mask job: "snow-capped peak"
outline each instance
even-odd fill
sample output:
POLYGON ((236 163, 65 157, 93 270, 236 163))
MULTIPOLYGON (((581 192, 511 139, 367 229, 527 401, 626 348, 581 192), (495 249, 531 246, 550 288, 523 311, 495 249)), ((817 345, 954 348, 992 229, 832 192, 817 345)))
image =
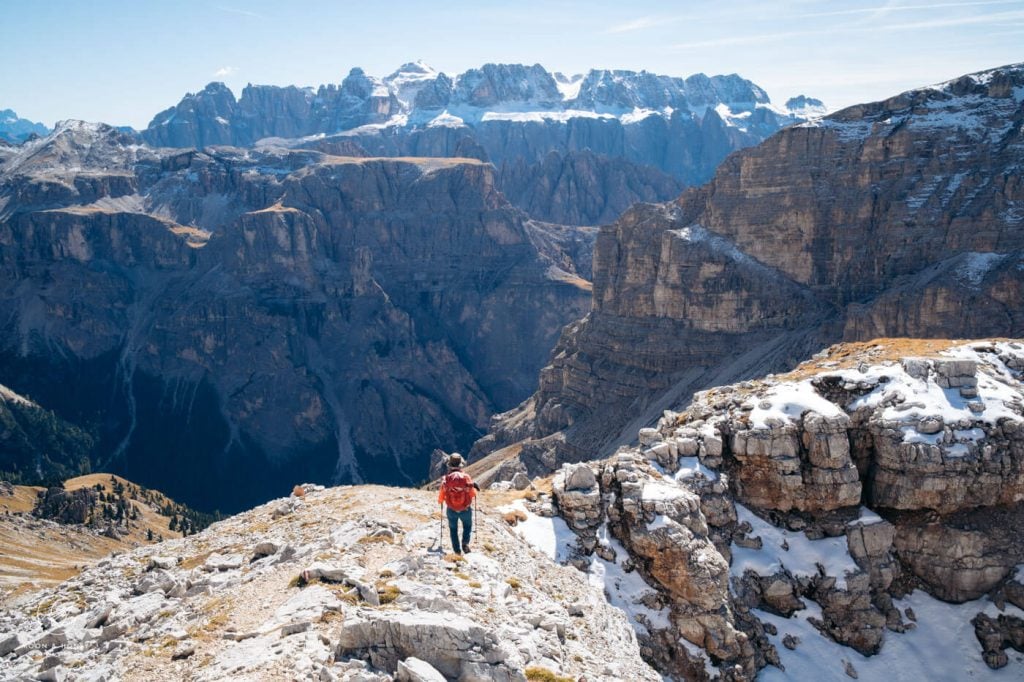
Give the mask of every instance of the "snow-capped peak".
POLYGON ((803 95, 799 95, 786 101, 785 108, 791 115, 806 119, 823 116, 827 114, 827 108, 821 100, 803 95))

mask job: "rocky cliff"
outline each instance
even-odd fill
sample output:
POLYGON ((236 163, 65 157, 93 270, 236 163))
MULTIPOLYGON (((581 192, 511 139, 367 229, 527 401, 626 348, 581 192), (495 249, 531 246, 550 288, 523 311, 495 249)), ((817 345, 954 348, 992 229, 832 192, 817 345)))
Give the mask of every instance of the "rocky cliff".
POLYGON ((677 194, 679 185, 705 182, 722 159, 734 150, 754 144, 781 128, 820 113, 804 100, 795 101, 801 115, 773 106, 764 90, 737 75, 707 77, 701 73, 684 79, 643 72, 595 70, 572 78, 557 78, 539 65, 488 64, 450 78, 421 63, 411 63, 380 80, 354 68, 341 84, 309 88, 247 85, 237 102, 224 85, 216 82, 157 115, 141 136, 152 145, 201 148, 211 144, 253 145, 266 138, 313 138, 295 143, 319 145, 339 138, 373 156, 467 156, 492 162, 501 169, 498 183, 515 204, 541 220, 591 225, 610 220, 635 201, 666 201, 677 194))
POLYGON ((699 392, 684 413, 667 412, 656 427, 639 431, 640 446, 622 449, 604 462, 564 466, 553 481, 555 507, 573 533, 561 552, 569 562, 595 575, 621 567, 636 571, 656 593, 647 595, 637 586, 619 594, 634 616, 644 659, 673 678, 696 679, 800 679, 910 679, 958 677, 985 679, 1021 675, 1024 603, 1019 565, 1024 557, 1020 523, 1024 510, 1024 346, 1017 342, 956 343, 884 340, 832 347, 790 373, 699 392))
POLYGON ((599 233, 594 258, 594 307, 588 316, 565 330, 552 363, 542 371, 540 389, 527 403, 497 420, 494 433, 476 447, 477 454, 529 438, 522 456, 540 471, 559 459, 587 459, 630 440, 636 428, 701 388, 790 367, 827 343, 892 335, 948 338, 1024 334, 1022 307, 1024 191, 1019 158, 1024 147, 1024 67, 1009 66, 903 94, 886 101, 854 107, 819 121, 785 129, 760 145, 727 158, 708 185, 688 190, 671 204, 635 207, 599 233))
POLYGON ((464 159, 367 159, 269 147, 258 149, 154 150, 107 126, 65 122, 50 137, 18 147, 0 173, 0 279, 4 339, 0 347, 0 372, 3 382, 98 436, 92 466, 114 468, 204 509, 235 509, 266 498, 279 472, 299 470, 312 479, 414 482, 425 478, 431 449, 464 447, 479 435, 492 411, 510 407, 528 395, 561 327, 589 305, 590 285, 576 271, 571 254, 585 252, 586 233, 568 235, 557 227, 531 222, 496 191, 491 166, 464 159))

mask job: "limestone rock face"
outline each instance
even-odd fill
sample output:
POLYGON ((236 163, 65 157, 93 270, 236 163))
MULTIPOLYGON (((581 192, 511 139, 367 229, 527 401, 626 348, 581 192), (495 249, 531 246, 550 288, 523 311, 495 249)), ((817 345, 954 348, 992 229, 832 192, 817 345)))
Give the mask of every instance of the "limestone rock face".
MULTIPOLYGON (((688 189, 674 204, 634 207, 599 233, 594 258, 594 307, 587 317, 567 327, 533 397, 513 413, 502 417, 475 450, 478 455, 526 438, 536 441, 523 452, 547 451, 555 461, 607 454, 666 409, 684 403, 695 390, 789 368, 831 342, 893 336, 959 338, 1024 335, 1020 293, 1024 276, 1024 234, 1020 229, 1024 191, 1017 165, 1024 142, 1020 129, 1024 68, 1014 65, 849 109, 817 121, 785 129, 759 145, 729 156, 706 186, 688 189)), ((921 457, 923 473, 937 462, 929 444, 911 444, 918 454, 892 453, 896 458, 921 457)), ((990 485, 989 473, 1007 465, 997 449, 977 474, 979 485, 990 485)), ((822 483, 850 484, 842 475, 822 483)), ((878 494, 884 495, 884 475, 879 476, 878 494)), ((933 500, 945 494, 935 487, 933 500)))
POLYGON ((502 164, 498 178, 499 187, 512 203, 537 219, 563 224, 578 225, 599 225, 612 222, 636 202, 661 202, 678 196, 683 185, 671 176, 650 167, 611 156, 595 154, 589 150, 565 152, 554 150, 537 162, 528 162, 522 157, 502 164))
POLYGON ((562 465, 552 481, 553 503, 575 536, 567 561, 603 581, 610 598, 634 610, 642 654, 659 671, 683 679, 703 679, 697 671, 705 654, 725 679, 752 679, 764 666, 778 666, 795 675, 822 674, 834 665, 836 674, 850 674, 844 646, 877 661, 859 675, 883 680, 888 665, 908 670, 931 666, 934 651, 919 665, 895 641, 911 630, 927 628, 928 641, 955 648, 961 645, 956 633, 973 624, 979 642, 965 650, 977 674, 1011 663, 1006 651, 1018 646, 1024 598, 1013 573, 1024 559, 1021 536, 1024 502, 1017 470, 1020 459, 1015 442, 996 440, 1024 416, 1024 346, 1015 341, 951 341, 882 340, 861 344, 837 344, 791 372, 700 392, 683 413, 666 410, 655 426, 638 430, 637 443, 597 462, 562 465), (904 457, 899 467, 888 467, 885 480, 902 481, 904 507, 893 506, 890 487, 879 485, 887 444, 877 442, 872 423, 896 419, 903 443, 929 442, 952 467, 933 483, 920 479, 919 459, 904 457), (964 495, 984 466, 986 447, 1004 456, 1001 478, 986 485, 987 495, 964 495), (827 639, 832 654, 815 653, 811 668, 792 656, 809 637, 827 639), (644 593, 631 573, 637 573, 654 593, 644 593), (934 489, 946 489, 945 500, 931 496, 934 489))
POLYGON ((585 232, 571 238, 558 228, 530 221, 497 192, 491 167, 469 160, 390 161, 343 158, 308 150, 157 151, 134 143, 110 127, 67 123, 46 139, 28 143, 0 175, 0 264, 4 334, 0 349, 0 375, 17 390, 31 394, 73 424, 99 424, 93 465, 118 469, 201 507, 233 509, 265 498, 281 487, 276 475, 297 466, 312 479, 418 481, 426 477, 433 448, 466 449, 496 410, 507 409, 528 396, 562 326, 589 307, 589 284, 575 269, 572 253, 584 251, 585 232))

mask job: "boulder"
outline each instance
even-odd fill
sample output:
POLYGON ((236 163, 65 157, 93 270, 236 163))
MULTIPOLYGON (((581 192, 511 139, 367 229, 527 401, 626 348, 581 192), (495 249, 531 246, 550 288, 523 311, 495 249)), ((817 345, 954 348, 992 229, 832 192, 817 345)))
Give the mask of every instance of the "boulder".
POLYGON ((335 654, 338 659, 354 657, 367 659, 374 668, 394 673, 398 668, 398 663, 411 657, 424 660, 448 679, 486 679, 501 682, 525 682, 525 677, 520 671, 523 665, 516 652, 506 645, 492 632, 465 617, 449 613, 437 614, 419 611, 403 612, 361 610, 348 614, 341 627, 335 654))
POLYGON ((396 682, 446 682, 446 678, 431 665, 424 660, 412 657, 406 659, 398 662, 395 678, 396 682))

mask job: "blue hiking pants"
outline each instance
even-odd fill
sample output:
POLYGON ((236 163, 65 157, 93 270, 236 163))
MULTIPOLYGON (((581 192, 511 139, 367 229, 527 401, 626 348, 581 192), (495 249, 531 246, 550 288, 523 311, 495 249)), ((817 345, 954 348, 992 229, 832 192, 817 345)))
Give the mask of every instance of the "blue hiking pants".
POLYGON ((472 516, 472 507, 462 511, 454 511, 450 507, 446 509, 452 549, 453 553, 462 553, 463 548, 468 548, 471 537, 473 517, 472 516), (462 538, 460 544, 458 530, 458 524, 460 520, 462 524, 462 538))

